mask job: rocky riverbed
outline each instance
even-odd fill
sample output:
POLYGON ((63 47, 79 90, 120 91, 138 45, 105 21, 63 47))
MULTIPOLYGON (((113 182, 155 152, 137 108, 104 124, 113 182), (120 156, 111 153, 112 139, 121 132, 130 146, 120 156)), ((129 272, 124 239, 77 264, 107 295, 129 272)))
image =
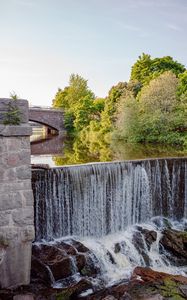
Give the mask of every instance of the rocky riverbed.
POLYGON ((125 271, 118 280, 113 282, 107 281, 108 277, 106 276, 102 262, 95 252, 84 243, 72 238, 66 238, 65 240, 39 243, 33 244, 31 276, 31 284, 28 286, 23 286, 16 289, 0 290, 0 300, 71 300, 75 299, 86 300, 132 300, 153 300, 168 299, 178 300, 187 299, 187 233, 183 225, 183 230, 178 230, 174 227, 166 220, 160 225, 157 218, 154 228, 150 228, 142 225, 136 225, 131 236, 134 252, 139 256, 137 261, 133 261, 134 256, 129 254, 127 250, 128 246, 128 240, 121 238, 120 242, 114 242, 112 248, 105 249, 105 258, 112 271, 111 267, 118 271, 118 261, 121 256, 129 255, 129 260, 132 267, 128 277, 125 271), (173 274, 170 274, 160 271, 163 263, 167 272, 171 270, 173 274), (160 231, 152 229, 160 227, 160 231), (155 271, 155 266, 159 267, 155 271), (157 248, 158 253, 154 252, 157 248))

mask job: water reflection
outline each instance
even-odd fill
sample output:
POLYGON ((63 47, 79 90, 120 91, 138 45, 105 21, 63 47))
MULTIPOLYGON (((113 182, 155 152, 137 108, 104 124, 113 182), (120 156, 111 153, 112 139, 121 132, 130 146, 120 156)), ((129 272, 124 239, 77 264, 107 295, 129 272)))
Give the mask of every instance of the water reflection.
POLYGON ((31 146, 31 163, 43 163, 48 164, 51 166, 55 166, 77 164, 101 161, 124 160, 142 159, 147 158, 166 157, 187 156, 187 150, 171 146, 156 145, 148 144, 144 145, 136 144, 127 144, 122 141, 113 141, 110 145, 105 141, 97 141, 93 143, 87 143, 78 139, 74 140, 74 141, 57 136, 51 136, 32 139, 31 146))

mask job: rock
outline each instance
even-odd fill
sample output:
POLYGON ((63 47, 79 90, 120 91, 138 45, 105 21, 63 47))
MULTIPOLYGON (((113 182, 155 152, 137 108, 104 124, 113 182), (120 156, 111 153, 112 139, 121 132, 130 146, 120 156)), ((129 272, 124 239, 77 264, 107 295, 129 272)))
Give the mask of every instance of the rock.
POLYGON ((86 263, 83 269, 81 269, 81 275, 85 276, 89 276, 94 277, 100 273, 100 267, 97 259, 94 254, 90 253, 85 256, 86 260, 86 263))
POLYGON ((114 252, 117 253, 122 252, 123 249, 125 249, 126 245, 125 241, 121 241, 123 242, 117 243, 114 245, 114 252))
POLYGON ((70 287, 66 288, 57 288, 59 289, 47 287, 43 285, 37 283, 26 286, 22 286, 15 289, 0 289, 0 299, 3 300, 58 300, 67 300, 71 299, 72 300, 76 300, 78 296, 77 295, 86 290, 92 288, 92 287, 91 283, 87 280, 83 279, 76 283, 71 285, 70 287))
POLYGON ((155 295, 150 296, 146 296, 141 300, 163 300, 164 299, 163 296, 159 295, 161 294, 157 294, 155 295))
POLYGON ((70 241, 70 242, 72 246, 76 249, 77 249, 78 252, 83 253, 91 251, 85 246, 81 243, 77 241, 73 240, 70 241))
POLYGON ((109 260, 112 264, 116 264, 116 263, 112 255, 108 250, 106 254, 109 260))
POLYGON ((187 300, 187 285, 183 285, 179 287, 181 288, 180 289, 182 293, 186 298, 187 300))
POLYGON ((124 295, 119 299, 122 300, 133 300, 129 293, 125 292, 124 295))
POLYGON ((55 261, 50 261, 50 263, 48 263, 48 265, 52 273, 55 280, 56 281, 60 279, 62 279, 68 277, 74 273, 74 271, 72 265, 72 261, 71 257, 61 258, 60 257, 54 260, 55 261))
POLYGON ((45 280, 47 286, 52 285, 54 281, 62 280, 67 278, 68 285, 73 284, 69 277, 78 272, 83 276, 90 276, 95 277, 95 275, 99 273, 100 270, 97 266, 97 260, 93 254, 82 244, 74 240, 69 240, 64 242, 64 241, 53 244, 33 244, 32 255, 33 256, 32 263, 31 274, 32 282, 36 281, 41 282, 45 284, 45 280))
POLYGON ((13 297, 13 300, 34 300, 34 296, 32 295, 17 295, 13 297))
POLYGON ((133 244, 139 253, 142 257, 144 261, 146 266, 149 266, 150 265, 150 261, 149 257, 147 253, 147 249, 145 247, 145 242, 144 244, 142 233, 141 233, 137 231, 133 235, 133 244))
POLYGON ((62 250, 68 255, 75 255, 77 254, 77 250, 71 245, 67 243, 63 242, 57 242, 57 244, 55 244, 56 247, 62 250))
POLYGON ((31 281, 34 282, 41 282, 45 284, 47 286, 51 286, 53 283, 52 279, 50 275, 50 272, 46 265, 44 264, 37 258, 33 255, 32 254, 31 269, 31 281))
POLYGON ((108 296, 107 296, 101 299, 104 300, 118 300, 116 298, 110 295, 108 296))
POLYGON ((187 277, 186 277, 179 275, 172 275, 167 273, 154 271, 151 268, 137 267, 133 270, 132 279, 134 279, 137 277, 141 277, 141 280, 144 282, 158 282, 156 283, 162 282, 166 279, 170 279, 180 283, 183 284, 187 284, 187 277))
POLYGON ((38 245, 34 244, 32 248, 32 254, 39 259, 44 263, 48 263, 53 262, 53 261, 61 258, 61 259, 67 256, 65 251, 56 247, 56 245, 42 244, 38 245))
POLYGON ((162 246, 160 249, 162 253, 162 247, 168 252, 166 254, 164 251, 164 253, 171 262, 177 266, 182 266, 187 265, 187 232, 181 232, 176 230, 170 229, 165 229, 162 233, 164 234, 163 235, 160 241, 160 245, 162 245, 162 246))
POLYGON ((157 233, 155 231, 151 230, 152 231, 142 228, 141 232, 143 235, 148 248, 148 250, 150 250, 152 243, 156 241, 157 237, 157 233))
POLYGON ((79 254, 75 256, 77 268, 80 273, 81 271, 85 266, 86 264, 86 258, 84 254, 79 254))
MULTIPOLYGON (((49 268, 52 273, 52 275, 54 278, 54 280, 57 280, 65 278, 71 275, 72 275, 73 271, 72 264, 72 260, 71 256, 67 256, 66 252, 61 249, 57 248, 56 245, 47 245, 43 244, 38 246, 36 245, 33 246, 33 255, 37 260, 37 262, 41 262, 40 267, 45 265, 45 268, 49 268)), ((34 266, 32 262, 31 271, 32 278, 37 275, 36 274, 35 265, 34 266)), ((36 260, 32 261, 36 263, 36 260)), ((41 274, 38 276, 41 277, 41 274)))

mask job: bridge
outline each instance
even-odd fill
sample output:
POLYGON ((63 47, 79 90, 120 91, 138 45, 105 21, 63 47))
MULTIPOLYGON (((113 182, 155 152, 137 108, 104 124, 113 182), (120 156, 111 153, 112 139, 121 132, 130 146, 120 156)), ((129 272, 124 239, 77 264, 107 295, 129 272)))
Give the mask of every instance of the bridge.
POLYGON ((59 109, 55 109, 50 107, 46 107, 34 106, 33 107, 29 107, 29 121, 32 121, 38 123, 47 127, 47 132, 50 133, 53 131, 55 131, 62 135, 65 133, 64 122, 64 113, 63 111, 59 109))

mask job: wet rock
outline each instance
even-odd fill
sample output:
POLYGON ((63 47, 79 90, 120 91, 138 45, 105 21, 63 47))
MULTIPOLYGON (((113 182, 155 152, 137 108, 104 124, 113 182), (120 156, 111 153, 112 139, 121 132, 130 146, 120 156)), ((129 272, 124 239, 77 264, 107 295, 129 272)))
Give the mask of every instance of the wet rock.
POLYGON ((182 284, 187 284, 187 277, 186 277, 179 275, 172 275, 167 273, 154 271, 150 268, 138 267, 136 267, 133 272, 131 280, 133 279, 134 280, 137 276, 138 278, 140 277, 142 282, 147 282, 151 283, 153 282, 157 283, 162 282, 166 279, 175 280, 173 281, 178 282, 182 284))
POLYGON ((32 295, 17 295, 13 297, 13 300, 34 300, 34 296, 32 295))
POLYGON ((89 276, 94 277, 100 273, 100 267, 98 262, 95 256, 91 253, 85 256, 86 262, 84 266, 81 270, 81 272, 80 270, 81 275, 85 276, 89 276))
POLYGON ((67 256, 66 252, 61 249, 57 248, 56 245, 42 244, 38 245, 33 245, 32 250, 32 254, 39 259, 44 263, 52 262, 55 260, 61 259, 67 256))
POLYGON ((108 296, 107 296, 101 299, 104 300, 118 300, 116 298, 110 295, 108 296))
POLYGON ((53 283, 52 279, 50 275, 50 272, 46 265, 44 264, 38 259, 33 255, 32 254, 31 269, 31 281, 34 282, 41 282, 45 284, 47 286, 51 286, 53 283))
POLYGON ((91 283, 87 280, 83 279, 76 283, 71 285, 70 287, 66 288, 57 288, 59 289, 46 287, 45 285, 36 284, 36 282, 34 285, 22 286, 15 289, 13 289, 7 290, 9 289, 0 290, 0 299, 3 300, 71 300, 69 299, 74 300, 78 299, 78 294, 88 289, 92 288, 92 287, 91 283))
POLYGON ((157 233, 154 231, 152 230, 148 230, 143 228, 142 227, 141 232, 143 235, 148 248, 149 251, 151 247, 151 245, 154 244, 152 243, 156 241, 157 237, 157 233))
POLYGON ((133 240, 132 238, 133 244, 139 253, 142 257, 146 266, 149 266, 150 265, 150 261, 149 257, 147 253, 146 245, 143 239, 142 233, 141 233, 137 231, 133 235, 133 240))
MULTIPOLYGON (((72 274, 72 261, 71 257, 66 254, 64 250, 57 248, 56 245, 43 245, 43 244, 38 246, 36 245, 33 246, 33 258, 31 266, 31 271, 32 279, 39 278, 37 277, 41 278, 44 270, 44 265, 45 267, 45 271, 48 267, 49 268, 55 281, 69 276, 72 274), (36 273, 36 264, 41 267, 39 268, 40 272, 36 273)), ((47 274, 46 271, 45 274, 47 274)))
POLYGON ((71 257, 61 258, 60 257, 52 261, 48 262, 48 265, 52 273, 55 280, 55 281, 60 279, 68 277, 73 274, 72 260, 71 257))
POLYGON ((122 243, 116 243, 114 246, 114 253, 118 253, 121 252, 122 247, 122 243))
POLYGON ((76 249, 77 249, 78 252, 83 253, 91 251, 85 246, 81 243, 77 241, 73 240, 70 241, 70 242, 72 246, 76 249))
POLYGON ((99 272, 98 263, 96 257, 85 246, 78 242, 74 240, 69 240, 65 242, 64 241, 53 244, 33 244, 32 254, 33 258, 32 257, 31 274, 32 282, 36 282, 36 281, 44 283, 48 286, 52 285, 54 282, 52 281, 57 281, 62 280, 67 278, 67 283, 68 281, 70 286, 72 282, 69 279, 72 275, 78 272, 83 276, 90 276, 95 277, 99 272))
POLYGON ((75 256, 76 261, 76 265, 79 272, 81 272, 81 270, 85 267, 86 263, 86 258, 84 254, 79 254, 75 256))
POLYGON ((67 243, 63 242, 57 242, 59 243, 55 244, 56 247, 62 250, 68 255, 75 255, 77 254, 77 250, 71 245, 67 243))
POLYGON ((109 260, 112 264, 116 264, 116 263, 112 255, 108 250, 106 254, 109 260))
POLYGON ((161 217, 156 217, 152 219, 152 221, 158 228, 159 229, 170 229, 172 228, 172 224, 171 223, 167 218, 161 217))
POLYGON ((187 300, 187 285, 183 285, 179 287, 181 288, 180 289, 182 293, 186 298, 187 300))
POLYGON ((160 247, 161 252, 163 252, 163 248, 167 251, 165 252, 164 250, 164 253, 173 264, 177 266, 182 266, 187 265, 187 232, 181 232, 176 230, 170 229, 165 229, 162 233, 164 234, 163 235, 160 241, 160 245, 163 247, 160 247))
POLYGON ((125 294, 119 299, 122 300, 133 300, 131 296, 130 297, 129 293, 125 292, 125 294))

